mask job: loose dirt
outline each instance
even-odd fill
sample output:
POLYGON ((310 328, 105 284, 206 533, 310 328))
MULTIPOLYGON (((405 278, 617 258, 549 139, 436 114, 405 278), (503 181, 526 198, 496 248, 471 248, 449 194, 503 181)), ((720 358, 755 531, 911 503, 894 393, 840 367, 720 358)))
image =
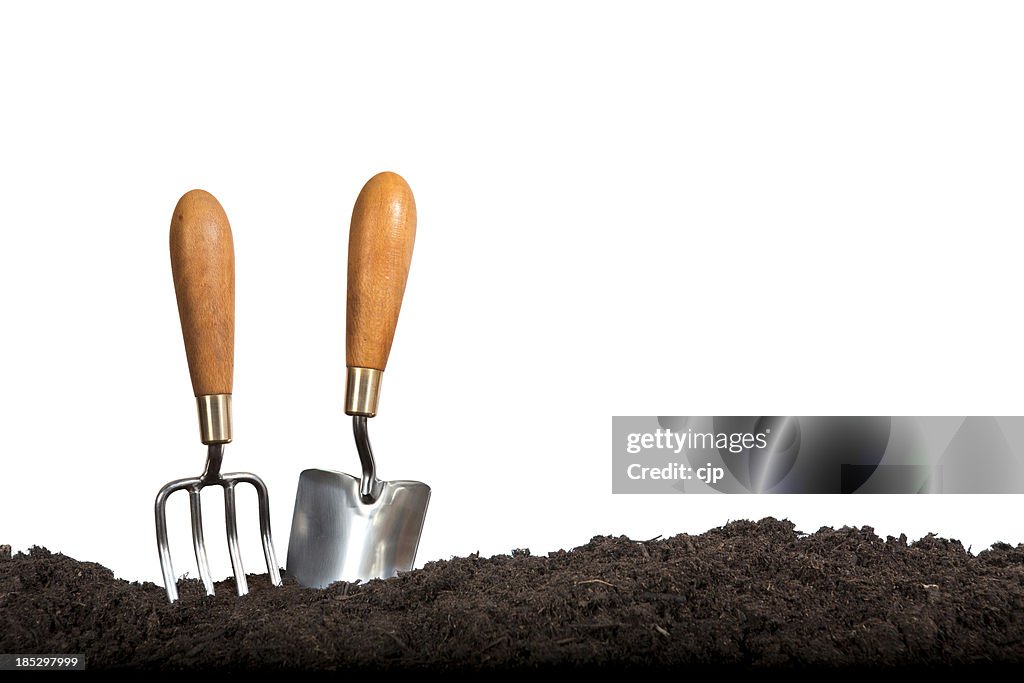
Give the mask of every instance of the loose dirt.
POLYGON ((235 598, 231 580, 217 584, 217 597, 203 598, 198 580, 183 580, 179 604, 168 605, 162 587, 117 580, 107 568, 38 549, 0 561, 0 653, 85 653, 88 668, 213 669, 233 670, 263 668, 388 670, 435 669, 467 673, 517 669, 640 668, 765 667, 849 667, 988 666, 1024 663, 1024 547, 998 544, 974 557, 957 542, 931 536, 909 545, 904 537, 881 539, 869 528, 822 529, 810 535, 798 533, 789 522, 767 519, 760 522, 735 522, 700 535, 639 542, 622 537, 598 537, 575 549, 536 557, 524 550, 489 558, 474 556, 428 563, 424 568, 387 581, 335 585, 324 591, 305 590, 289 582, 273 589, 263 575, 250 577, 250 596, 235 598))

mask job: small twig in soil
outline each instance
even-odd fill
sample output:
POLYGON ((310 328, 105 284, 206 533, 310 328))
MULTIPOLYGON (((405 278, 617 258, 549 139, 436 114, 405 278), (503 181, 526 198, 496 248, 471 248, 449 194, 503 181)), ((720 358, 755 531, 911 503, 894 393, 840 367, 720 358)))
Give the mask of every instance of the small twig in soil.
POLYGON ((574 582, 574 585, 577 586, 587 584, 597 583, 611 587, 617 589, 618 587, 606 581, 599 579, 590 579, 586 580, 574 582))
POLYGON ((481 652, 485 652, 491 649, 505 641, 509 639, 507 635, 503 635, 490 643, 483 648, 482 648, 481 652))
POLYGON ((636 595, 637 599, 657 601, 661 600, 679 602, 688 602, 688 599, 682 595, 667 593, 659 593, 646 592, 637 594, 636 595))
POLYGON ((400 638, 392 631, 386 631, 385 633, 395 641, 403 650, 407 651, 411 651, 411 648, 400 638))
POLYGON ((671 637, 670 636, 670 632, 665 629, 659 625, 655 624, 654 623, 653 627, 658 633, 667 638, 671 637))

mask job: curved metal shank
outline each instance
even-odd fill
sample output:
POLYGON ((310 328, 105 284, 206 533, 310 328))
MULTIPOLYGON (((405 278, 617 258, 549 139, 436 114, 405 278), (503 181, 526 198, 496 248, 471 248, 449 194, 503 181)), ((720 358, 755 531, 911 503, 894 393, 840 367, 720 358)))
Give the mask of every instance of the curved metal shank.
POLYGON ((360 495, 363 503, 374 503, 380 495, 384 484, 377 479, 375 462, 368 435, 367 416, 353 416, 353 431, 362 471, 360 483, 360 495))

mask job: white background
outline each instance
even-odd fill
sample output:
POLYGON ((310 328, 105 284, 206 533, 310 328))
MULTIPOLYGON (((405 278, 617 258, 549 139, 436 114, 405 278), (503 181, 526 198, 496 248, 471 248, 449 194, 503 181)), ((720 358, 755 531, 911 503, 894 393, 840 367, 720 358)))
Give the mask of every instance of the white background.
MULTIPOLYGON (((995 540, 1023 541, 1020 497, 612 496, 609 418, 615 414, 1019 414, 1021 410, 1021 228, 1024 221, 1024 12, 1018 3, 890 3, 568 3, 446 4, 168 3, 160 10, 134 3, 5 3, 0 9, 0 277, 2 303, 0 543, 39 544, 112 567, 122 577, 159 580, 151 505, 166 480, 199 473, 203 459, 170 276, 166 237, 172 208, 182 192, 200 186, 219 196, 233 224, 237 259, 236 434, 224 467, 254 470, 269 483, 279 556, 284 562, 296 477, 305 466, 358 471, 348 419, 343 416, 345 243, 352 202, 366 179, 385 168, 404 174, 418 198, 419 230, 407 295, 372 434, 383 477, 421 479, 435 490, 418 560, 529 547, 537 552, 578 545, 600 532, 648 537, 714 527, 730 519, 788 515, 802 530, 847 523, 873 525, 882 534, 941 532, 980 549, 995 540)), ((229 574, 216 491, 208 492, 207 533, 215 575, 229 574)), ((170 511, 178 572, 193 574, 184 497, 170 511)), ((249 570, 263 571, 249 491, 241 515, 249 570)))

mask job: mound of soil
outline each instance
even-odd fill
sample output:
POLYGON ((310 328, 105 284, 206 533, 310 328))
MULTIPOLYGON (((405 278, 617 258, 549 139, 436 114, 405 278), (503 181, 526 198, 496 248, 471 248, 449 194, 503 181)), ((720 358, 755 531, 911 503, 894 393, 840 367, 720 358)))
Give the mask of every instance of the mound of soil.
POLYGON ((437 562, 390 580, 336 585, 324 591, 305 590, 291 583, 274 589, 264 576, 250 576, 250 595, 235 598, 231 580, 217 584, 217 597, 204 598, 198 580, 182 581, 180 602, 169 605, 162 587, 117 580, 107 568, 36 548, 0 561, 0 653, 85 653, 89 668, 214 669, 443 669, 452 672, 594 667, 693 668, 732 665, 754 667, 1003 665, 1024 662, 1024 546, 998 545, 974 557, 959 542, 930 537, 908 545, 905 537, 881 539, 869 528, 824 529, 805 536, 787 522, 768 519, 758 522, 735 522, 700 535, 639 542, 622 537, 597 537, 584 546, 539 557, 522 550, 490 558, 474 556, 437 562))

